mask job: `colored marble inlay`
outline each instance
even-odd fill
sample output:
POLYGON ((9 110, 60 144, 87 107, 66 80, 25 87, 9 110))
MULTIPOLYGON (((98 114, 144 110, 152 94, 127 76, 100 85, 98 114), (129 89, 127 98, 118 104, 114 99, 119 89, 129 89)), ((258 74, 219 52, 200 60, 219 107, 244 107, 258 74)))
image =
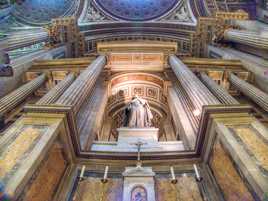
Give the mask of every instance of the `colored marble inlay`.
POLYGON ((166 201, 175 201, 179 200, 188 201, 201 201, 203 200, 194 177, 186 174, 182 174, 184 175, 178 176, 176 177, 179 183, 175 184, 175 185, 171 183, 169 178, 157 178, 156 181, 157 196, 157 200, 166 201))
POLYGON ((233 128, 234 132, 233 131, 234 135, 237 135, 242 142, 245 147, 247 152, 249 152, 250 155, 254 157, 258 165, 259 166, 264 169, 268 174, 268 145, 264 140, 262 137, 258 136, 258 134, 252 128, 248 127, 235 127, 233 128))
POLYGON ((74 198, 73 200, 78 201, 89 201, 87 200, 96 201, 100 201, 98 200, 107 201, 122 201, 123 187, 123 179, 117 178, 110 178, 107 183, 103 183, 101 182, 101 178, 88 177, 85 181, 80 182, 75 193, 74 198))
POLYGON ((110 15, 120 19, 128 20, 133 21, 141 21, 154 19, 159 17, 163 15, 173 9, 179 1, 177 0, 95 0, 96 4, 99 6, 106 12, 110 15))
POLYGON ((231 159, 227 153, 223 148, 219 141, 217 141, 214 145, 212 151, 209 163, 210 166, 213 174, 221 190, 226 201, 254 201, 254 199, 248 189, 240 175, 238 173, 231 159))
POLYGON ((19 160, 23 158, 25 153, 31 148, 31 146, 34 142, 39 136, 40 134, 40 130, 34 128, 29 127, 23 128, 22 129, 19 135, 18 134, 14 140, 13 138, 11 142, 2 149, 1 148, 0 157, 0 178, 2 178, 6 176, 6 174, 10 172, 13 168, 19 161, 19 160))
POLYGON ((25 193, 21 201, 48 201, 53 200, 53 197, 65 171, 67 166, 67 163, 64 157, 62 150, 55 144, 52 148, 47 157, 41 164, 40 167, 35 174, 35 175, 30 183, 30 186, 25 189, 25 193))

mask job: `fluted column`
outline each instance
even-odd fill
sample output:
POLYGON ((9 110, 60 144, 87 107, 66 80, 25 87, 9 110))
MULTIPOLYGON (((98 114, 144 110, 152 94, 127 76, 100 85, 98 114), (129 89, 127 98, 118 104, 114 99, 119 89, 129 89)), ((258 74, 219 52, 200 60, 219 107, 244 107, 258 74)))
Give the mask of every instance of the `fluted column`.
POLYGON ((262 34, 258 32, 245 30, 227 29, 224 33, 224 39, 228 41, 234 42, 250 46, 251 47, 257 48, 259 49, 263 49, 267 50, 268 48, 268 35, 262 34))
POLYGON ((42 74, 33 80, 25 84, 9 94, 0 99, 0 117, 3 123, 5 114, 13 109, 21 103, 31 94, 36 90, 45 82, 46 78, 45 74, 42 74))
POLYGON ((201 72, 200 75, 201 80, 210 90, 223 104, 228 104, 230 105, 235 104, 239 104, 239 102, 234 98, 221 86, 214 82, 214 80, 209 77, 206 73, 201 72))
POLYGON ((75 113, 78 111, 87 96, 88 96, 92 89, 95 83, 106 63, 106 59, 105 56, 100 56, 90 64, 78 77, 73 83, 63 94, 58 100, 55 104, 64 105, 68 105, 72 106, 75 113))
POLYGON ((175 84, 174 86, 169 88, 168 91, 168 102, 176 131, 176 137, 180 136, 180 140, 182 140, 186 149, 193 149, 195 145, 197 133, 198 125, 198 121, 199 121, 198 117, 193 115, 193 112, 194 108, 191 102, 180 85, 175 84))
POLYGON ((107 104, 108 98, 108 87, 107 83, 105 83, 103 78, 100 77, 97 81, 91 94, 89 97, 87 97, 76 116, 77 126, 79 134, 81 148, 84 150, 88 150, 90 149, 93 142, 96 138, 96 136, 99 136, 102 126, 102 122, 104 118, 105 110, 107 104))
POLYGON ((60 82, 54 87, 46 94, 37 102, 35 103, 38 105, 52 104, 53 103, 57 101, 57 100, 72 83, 74 81, 75 77, 74 73, 69 73, 65 78, 65 79, 60 82))
POLYGON ((25 31, 12 32, 7 36, 8 44, 7 51, 10 51, 16 49, 25 47, 42 42, 44 42, 48 40, 48 34, 45 30, 39 29, 35 30, 25 31))
POLYGON ((202 112, 202 107, 205 105, 216 105, 221 103, 217 100, 217 99, 206 87, 197 77, 180 59, 173 55, 169 57, 169 62, 176 76, 185 90, 189 97, 192 101, 195 107, 195 108, 199 110, 199 112, 202 112))
POLYGON ((235 75, 231 73, 229 76, 229 80, 231 83, 236 88, 240 91, 246 96, 248 97, 262 108, 266 111, 268 112, 268 94, 267 94, 254 86, 241 79, 235 75))

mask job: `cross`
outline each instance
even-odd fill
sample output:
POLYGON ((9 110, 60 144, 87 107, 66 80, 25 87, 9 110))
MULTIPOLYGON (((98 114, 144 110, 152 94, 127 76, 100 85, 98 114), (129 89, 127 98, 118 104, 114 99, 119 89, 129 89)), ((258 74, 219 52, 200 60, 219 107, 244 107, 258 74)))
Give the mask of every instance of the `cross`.
POLYGON ((143 143, 143 142, 139 140, 135 143, 133 144, 137 146, 137 153, 138 151, 137 160, 137 166, 141 166, 142 164, 140 159, 141 151, 141 146, 146 144, 148 143, 143 143))

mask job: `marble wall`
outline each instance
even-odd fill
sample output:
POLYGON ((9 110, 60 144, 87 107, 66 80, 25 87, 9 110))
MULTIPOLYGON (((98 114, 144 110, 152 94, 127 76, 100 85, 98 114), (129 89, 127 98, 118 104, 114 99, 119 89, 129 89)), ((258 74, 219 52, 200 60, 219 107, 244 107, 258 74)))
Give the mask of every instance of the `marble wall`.
MULTIPOLYGON (((203 199, 196 181, 193 173, 186 173, 184 174, 178 174, 176 178, 178 179, 178 184, 172 184, 168 174, 160 175, 156 175, 155 179, 156 199, 158 201, 178 201, 176 200, 185 201, 203 201, 203 199)), ((74 194, 72 199, 76 201, 95 201, 99 200, 106 201, 122 201, 123 191, 123 177, 114 177, 110 178, 106 184, 101 183, 101 177, 89 176, 84 180, 79 183, 74 194)))
POLYGON ((37 127, 21 125, 16 126, 18 127, 14 126, 13 128, 9 129, 5 135, 9 135, 7 134, 12 132, 13 136, 6 140, 1 144, 0 153, 0 179, 4 181, 4 183, 8 183, 8 182, 12 176, 13 176, 17 169, 19 169, 23 162, 28 156, 29 158, 29 153, 33 150, 34 144, 36 144, 39 139, 40 139, 42 132, 45 132, 47 128, 43 127, 37 127))
POLYGON ((43 117, 41 113, 38 113, 38 117, 32 113, 25 114, 7 129, 0 138, 0 179, 5 187, 7 194, 15 200, 24 201, 46 201, 51 200, 57 191, 59 184, 62 180, 64 174, 70 161, 72 160, 71 155, 72 148, 65 149, 67 141, 61 115, 51 115, 47 114, 43 117))
POLYGON ((28 185, 24 190, 24 192, 19 199, 19 201, 47 201, 52 200, 55 193, 64 173, 67 167, 67 162, 64 156, 64 154, 59 144, 55 143, 46 157, 40 165, 28 185))
POLYGON ((231 158, 223 146, 218 140, 213 146, 210 158, 209 165, 211 169, 213 175, 223 195, 223 196, 226 201, 243 201, 245 200, 250 201, 254 201, 254 199, 249 190, 244 180, 239 173, 236 168, 231 158))
POLYGON ((184 201, 203 201, 199 188, 195 179, 194 175, 186 174, 179 175, 175 178, 179 181, 178 182, 177 184, 172 184, 169 177, 158 177, 156 180, 157 196, 157 200, 160 201, 175 201, 179 200, 184 201))
POLYGON ((98 200, 107 201, 122 201, 123 187, 123 179, 121 178, 115 178, 109 179, 107 183, 103 183, 101 182, 101 178, 93 177, 88 177, 83 181, 78 184, 76 191, 73 198, 74 201, 100 201, 98 200))
POLYGON ((234 136, 243 147, 257 165, 260 171, 264 174, 268 176, 268 144, 267 139, 263 136, 251 126, 239 125, 241 126, 235 126, 231 127, 232 132, 234 136))

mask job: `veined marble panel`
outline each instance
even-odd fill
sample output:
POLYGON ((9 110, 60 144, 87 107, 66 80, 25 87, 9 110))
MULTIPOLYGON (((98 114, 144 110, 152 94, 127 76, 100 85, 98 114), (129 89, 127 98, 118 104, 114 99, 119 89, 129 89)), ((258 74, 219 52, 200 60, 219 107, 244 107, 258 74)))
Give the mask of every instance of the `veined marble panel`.
POLYGON ((202 197, 195 179, 194 175, 184 174, 180 175, 175 178, 179 181, 178 182, 177 184, 172 184, 170 178, 164 177, 160 177, 156 178, 157 197, 159 201, 179 201, 177 200, 184 201, 203 201, 202 197))
POLYGON ((225 200, 228 201, 243 201, 245 200, 250 201, 254 201, 254 199, 249 191, 245 181, 240 175, 237 170, 232 160, 228 154, 224 149, 223 145, 219 142, 221 141, 216 141, 212 149, 212 151, 209 162, 209 165, 215 178, 218 185, 222 193, 225 200))
POLYGON ((255 129, 250 126, 245 126, 241 125, 243 126, 234 126, 231 128, 233 132, 232 131, 233 134, 243 146, 247 152, 253 159, 262 172, 264 172, 267 176, 268 174, 268 140, 263 137, 264 136, 258 135, 258 131, 254 130, 255 129))
POLYGON ((35 173, 31 181, 25 189, 23 194, 20 199, 20 201, 47 201, 52 200, 54 195, 65 171, 67 166, 67 162, 65 158, 62 150, 56 142, 51 149, 51 150, 47 155, 43 162, 41 164, 39 168, 35 173))
POLYGON ((41 126, 23 125, 25 126, 12 127, 7 131, 6 135, 8 135, 8 133, 15 133, 14 135, 1 145, 0 152, 0 177, 4 182, 10 178, 13 174, 20 166, 24 159, 27 158, 34 146, 40 138, 42 133, 43 133, 47 130, 47 126, 41 126))
POLYGON ((103 183, 101 182, 101 178, 91 177, 87 177, 85 180, 79 183, 74 196, 73 200, 76 201, 122 201, 123 185, 123 179, 121 178, 110 178, 107 183, 103 183))

